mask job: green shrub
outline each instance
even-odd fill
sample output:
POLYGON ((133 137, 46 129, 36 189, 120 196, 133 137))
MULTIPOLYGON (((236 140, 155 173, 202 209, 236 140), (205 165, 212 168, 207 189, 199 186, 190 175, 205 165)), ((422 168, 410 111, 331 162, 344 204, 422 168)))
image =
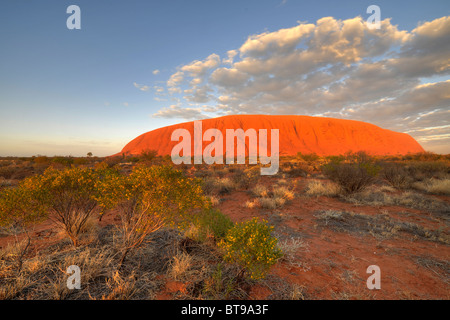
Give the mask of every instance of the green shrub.
POLYGON ((260 171, 259 167, 253 167, 243 170, 239 168, 235 170, 232 176, 232 180, 235 184, 237 186, 244 189, 247 189, 258 182, 260 178, 260 171))
POLYGON ((207 209, 196 215, 195 216, 194 226, 196 227, 195 237, 194 235, 195 240, 204 241, 209 237, 213 237, 216 241, 224 238, 229 230, 229 229, 233 227, 233 223, 229 217, 223 214, 220 210, 216 209, 207 209))
POLYGON ((73 164, 74 163, 74 159, 73 157, 55 156, 52 160, 53 163, 60 164, 64 166, 69 166, 73 164))
POLYGON ((226 194, 236 189, 236 185, 231 179, 227 178, 222 178, 208 177, 203 180, 202 186, 204 193, 210 195, 221 195, 226 194))
POLYGON ((14 175, 17 170, 16 168, 10 166, 0 167, 0 177, 2 177, 6 179, 11 179, 13 175, 14 175))
POLYGON ((26 179, 19 185, 19 189, 36 203, 36 208, 42 208, 48 212, 58 225, 60 225, 72 242, 75 247, 78 245, 78 238, 85 224, 94 211, 97 206, 97 202, 95 198, 99 194, 98 184, 101 180, 100 171, 96 171, 88 168, 68 168, 64 170, 57 170, 53 168, 49 168, 41 175, 37 175, 26 179))
POLYGON ((34 163, 38 164, 49 163, 50 161, 48 157, 46 156, 41 156, 37 155, 39 156, 33 157, 33 159, 34 163))
POLYGON ((141 152, 141 157, 144 162, 150 162, 157 156, 158 152, 155 150, 150 149, 146 149, 141 152))
POLYGON ((257 218, 253 218, 252 220, 235 224, 235 226, 229 230, 225 238, 218 245, 225 251, 224 260, 237 263, 247 271, 252 279, 260 279, 265 277, 271 266, 275 264, 282 256, 282 252, 277 246, 277 238, 270 235, 274 227, 268 226, 266 221, 259 222, 257 218))
POLYGON ((435 177, 436 178, 443 178, 446 174, 450 173, 450 166, 446 163, 442 161, 413 161, 405 167, 411 177, 416 181, 420 181, 435 177))
POLYGON ((297 155, 297 157, 302 159, 307 162, 313 162, 318 160, 319 158, 319 156, 317 154, 313 152, 308 154, 303 154, 300 152, 298 152, 297 155))
POLYGON ((381 168, 380 166, 375 164, 373 159, 363 152, 360 152, 352 154, 346 154, 346 162, 340 162, 342 161, 335 162, 333 161, 321 167, 323 172, 330 180, 331 180, 339 184, 345 194, 350 194, 364 190, 368 185, 372 184, 381 168))
POLYGON ((96 198, 103 210, 110 209, 117 209, 121 222, 119 227, 122 234, 122 257, 120 261, 121 266, 129 252, 140 246, 147 240, 147 236, 166 225, 179 227, 183 231, 194 222, 199 211, 208 208, 208 202, 203 195, 199 180, 187 177, 180 171, 170 166, 136 166, 130 175, 113 174, 106 177, 104 181, 100 183, 100 192, 96 198))
POLYGON ((73 160, 73 164, 76 165, 85 165, 89 163, 88 159, 84 158, 76 158, 73 160))

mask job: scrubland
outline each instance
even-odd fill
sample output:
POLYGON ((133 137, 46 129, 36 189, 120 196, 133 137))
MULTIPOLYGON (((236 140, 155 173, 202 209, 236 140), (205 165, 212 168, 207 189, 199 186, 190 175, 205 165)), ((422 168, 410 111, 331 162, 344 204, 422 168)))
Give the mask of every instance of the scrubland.
POLYGON ((280 171, 274 176, 260 176, 260 165, 173 165, 169 157, 158 156, 151 149, 138 156, 106 158, 45 157, 17 158, 0 158, 0 299, 448 299, 450 294, 449 229, 450 207, 450 157, 428 153, 399 156, 371 157, 363 152, 323 158, 312 153, 280 158, 280 171), (372 264, 381 268, 381 290, 370 290, 366 287, 367 269, 372 264), (72 264, 81 268, 81 289, 68 290, 66 270, 72 264))

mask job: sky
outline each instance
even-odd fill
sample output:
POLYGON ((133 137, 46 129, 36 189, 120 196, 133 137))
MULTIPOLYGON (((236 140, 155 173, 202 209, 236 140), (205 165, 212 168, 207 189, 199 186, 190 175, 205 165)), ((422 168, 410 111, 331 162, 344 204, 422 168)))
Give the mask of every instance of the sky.
POLYGON ((157 128, 181 122, 233 114, 288 114, 322 116, 365 121, 387 129, 411 134, 427 151, 450 154, 450 1, 376 1, 224 0, 175 0, 148 1, 128 0, 51 0, 3 0, 0 6, 0 156, 65 155, 84 156, 90 151, 96 156, 107 156, 117 153, 130 141, 139 135, 157 128), (81 12, 80 29, 68 29, 66 22, 72 14, 65 12, 70 5, 77 5, 81 12), (380 7, 380 29, 368 28, 367 19, 373 14, 366 11, 371 4, 380 7))

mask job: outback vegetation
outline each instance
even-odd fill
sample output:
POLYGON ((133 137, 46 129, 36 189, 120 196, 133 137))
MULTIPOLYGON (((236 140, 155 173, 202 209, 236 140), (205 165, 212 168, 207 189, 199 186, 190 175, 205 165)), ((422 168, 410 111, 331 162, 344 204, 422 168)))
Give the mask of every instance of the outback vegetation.
POLYGON ((273 176, 261 176, 259 165, 173 165, 169 157, 158 156, 154 150, 145 150, 141 155, 100 158, 88 153, 86 157, 62 157, 0 158, 0 299, 297 299, 448 298, 450 273, 448 258, 450 240, 448 231, 450 208, 450 156, 427 153, 398 156, 373 157, 363 152, 324 157, 312 153, 281 158, 279 173, 273 176), (383 278, 384 292, 372 292, 365 287, 366 267, 376 263, 392 278, 383 278), (78 265, 82 272, 82 289, 73 291, 66 287, 67 269, 71 265, 78 265), (414 284, 410 278, 423 280, 414 284), (401 264, 406 270, 397 270, 401 264))

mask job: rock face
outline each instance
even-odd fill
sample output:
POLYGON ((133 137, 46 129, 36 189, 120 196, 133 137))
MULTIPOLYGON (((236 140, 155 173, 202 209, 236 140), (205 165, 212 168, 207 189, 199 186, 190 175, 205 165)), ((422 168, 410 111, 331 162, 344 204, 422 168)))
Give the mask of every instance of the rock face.
MULTIPOLYGON (((299 152, 304 154, 313 153, 320 155, 336 155, 348 152, 365 151, 372 155, 402 154, 422 152, 425 150, 408 134, 396 132, 381 128, 371 124, 359 121, 330 118, 292 115, 293 116, 281 115, 234 115, 202 120, 202 133, 211 128, 219 129, 222 133, 224 138, 224 151, 225 147, 226 129, 255 129, 258 133, 258 129, 267 129, 269 140, 270 136, 270 129, 279 129, 279 149, 280 155, 295 155, 299 152)), ((159 155, 170 155, 173 147, 180 142, 171 140, 172 131, 181 128, 190 131, 192 150, 194 145, 194 121, 161 128, 142 134, 127 144, 118 155, 138 155, 145 150, 152 149, 157 151, 159 155)), ((203 141, 203 149, 212 142, 203 141)))

